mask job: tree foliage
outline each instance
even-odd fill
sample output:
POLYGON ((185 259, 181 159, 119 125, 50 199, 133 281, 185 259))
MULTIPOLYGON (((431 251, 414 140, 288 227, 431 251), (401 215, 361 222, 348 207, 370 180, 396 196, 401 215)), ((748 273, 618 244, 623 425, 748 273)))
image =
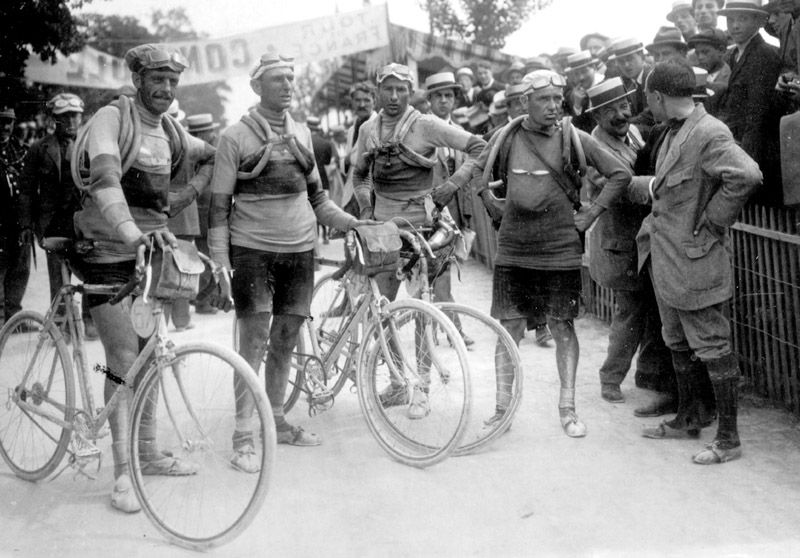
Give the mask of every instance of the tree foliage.
POLYGON ((29 48, 44 61, 48 60, 55 61, 56 51, 60 51, 68 54, 79 50, 83 47, 84 39, 78 28, 78 20, 71 14, 68 0, 3 0, 0 4, 0 45, 0 90, 1 102, 12 102, 24 89, 23 80, 25 65, 29 55, 29 48))
POLYGON ((420 6, 428 12, 431 34, 438 33, 451 38, 455 38, 495 48, 505 47, 506 38, 520 28, 533 10, 542 8, 550 4, 553 0, 458 0, 459 8, 454 8, 452 0, 420 0, 420 6))

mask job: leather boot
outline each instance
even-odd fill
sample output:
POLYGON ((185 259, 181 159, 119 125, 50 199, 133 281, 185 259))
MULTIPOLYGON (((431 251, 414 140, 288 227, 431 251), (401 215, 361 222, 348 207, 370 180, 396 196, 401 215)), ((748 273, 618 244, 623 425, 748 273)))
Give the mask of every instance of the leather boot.
POLYGON ((700 464, 710 464, 721 463, 735 459, 741 456, 741 450, 737 424, 738 406, 738 360, 735 355, 729 354, 722 358, 706 361, 710 377, 714 390, 719 420, 717 433, 714 440, 705 449, 694 456, 694 462, 700 464))
POLYGON ((699 422, 702 427, 710 426, 716 418, 716 401, 714 388, 710 379, 706 364, 698 361, 698 373, 693 377, 698 401, 698 414, 699 422))
POLYGON ((701 371, 702 364, 694 358, 692 351, 672 351, 672 359, 675 372, 678 395, 678 407, 676 417, 669 421, 665 421, 664 425, 672 429, 688 431, 692 434, 699 433, 697 381, 696 377, 701 371))

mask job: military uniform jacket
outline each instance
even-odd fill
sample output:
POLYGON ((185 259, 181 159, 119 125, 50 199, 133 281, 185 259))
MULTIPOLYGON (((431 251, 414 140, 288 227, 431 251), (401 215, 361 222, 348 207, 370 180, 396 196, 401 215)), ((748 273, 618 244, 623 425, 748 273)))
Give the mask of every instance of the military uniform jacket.
POLYGON ((677 132, 669 132, 659 151, 655 177, 636 177, 636 190, 649 183, 652 200, 652 210, 645 220, 637 236, 639 269, 651 257, 653 283, 657 294, 671 307, 683 310, 696 310, 723 302, 732 296, 732 270, 729 227, 734 223, 741 208, 763 178, 758 166, 734 140, 729 130, 723 123, 707 113, 701 105, 696 107, 677 132), (694 233, 703 212, 714 225, 722 228, 722 233, 704 226, 694 233))

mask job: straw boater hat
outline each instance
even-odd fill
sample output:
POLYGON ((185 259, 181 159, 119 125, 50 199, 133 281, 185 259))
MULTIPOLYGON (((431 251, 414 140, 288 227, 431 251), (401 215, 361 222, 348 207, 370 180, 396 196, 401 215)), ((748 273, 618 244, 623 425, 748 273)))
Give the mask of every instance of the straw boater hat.
POLYGON ((424 84, 424 88, 429 96, 434 92, 449 89, 455 90, 460 89, 460 85, 456 83, 454 74, 451 72, 443 72, 434 74, 427 77, 424 84))
POLYGON ((675 23, 678 13, 683 10, 687 10, 693 13, 693 8, 691 0, 677 0, 672 3, 672 7, 670 13, 667 14, 666 19, 671 22, 675 23))
POLYGON ((489 117, 488 113, 483 111, 478 103, 467 108, 465 114, 470 127, 475 128, 480 125, 486 122, 489 117))
POLYGON ((507 104, 505 94, 505 90, 499 91, 493 96, 493 99, 489 109, 489 114, 492 116, 500 116, 507 113, 507 104))
POLYGON ((704 99, 712 96, 716 93, 711 89, 707 87, 708 81, 708 73, 705 69, 698 67, 692 67, 695 75, 695 88, 692 95, 693 99, 704 99))
POLYGON ((718 15, 725 16, 740 13, 750 13, 768 16, 769 12, 765 9, 764 9, 762 0, 737 0, 727 2, 724 8, 718 11, 718 15))
POLYGON ((712 29, 703 29, 688 39, 687 44, 689 48, 694 49, 699 44, 709 44, 723 50, 727 48, 727 41, 728 41, 726 33, 719 29, 716 28, 712 29))
POLYGON ((644 50, 643 43, 637 39, 633 38, 622 38, 616 40, 609 46, 609 50, 611 53, 608 60, 612 60, 635 53, 643 53, 644 50))
POLYGON ((16 119, 15 112, 14 108, 3 106, 0 109, 0 118, 15 120, 16 119))
POLYGON ((463 126, 467 124, 469 119, 467 113, 468 107, 464 106, 453 110, 451 113, 451 118, 453 122, 459 125, 463 126))
POLYGON ((219 124, 214 122, 212 114, 208 113, 201 113, 199 114, 191 115, 186 118, 186 124, 189 133, 195 133, 213 130, 219 127, 219 124))
POLYGON ((689 47, 682 37, 680 30, 674 27, 662 26, 658 30, 652 43, 646 46, 646 48, 650 53, 655 47, 662 46, 671 46, 686 53, 689 47))
POLYGON ((602 107, 624 98, 636 92, 636 89, 627 90, 624 85, 623 80, 619 77, 612 77, 595 86, 588 89, 587 92, 590 102, 590 107, 587 112, 596 110, 602 107))
POLYGON ((594 65, 598 62, 592 55, 590 51, 586 50, 567 57, 565 71, 569 73, 578 69, 594 65))

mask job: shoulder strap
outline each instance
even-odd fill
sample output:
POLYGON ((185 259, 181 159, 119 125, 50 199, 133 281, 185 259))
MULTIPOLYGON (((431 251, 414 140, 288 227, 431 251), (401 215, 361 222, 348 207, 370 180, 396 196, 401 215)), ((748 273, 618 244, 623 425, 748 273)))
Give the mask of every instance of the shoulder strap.
POLYGON ((558 170, 554 168, 549 164, 541 153, 536 145, 526 134, 522 134, 522 139, 535 157, 537 157, 546 168, 571 203, 574 209, 578 210, 581 206, 579 191, 573 184, 568 184, 564 174, 564 170, 558 170))

